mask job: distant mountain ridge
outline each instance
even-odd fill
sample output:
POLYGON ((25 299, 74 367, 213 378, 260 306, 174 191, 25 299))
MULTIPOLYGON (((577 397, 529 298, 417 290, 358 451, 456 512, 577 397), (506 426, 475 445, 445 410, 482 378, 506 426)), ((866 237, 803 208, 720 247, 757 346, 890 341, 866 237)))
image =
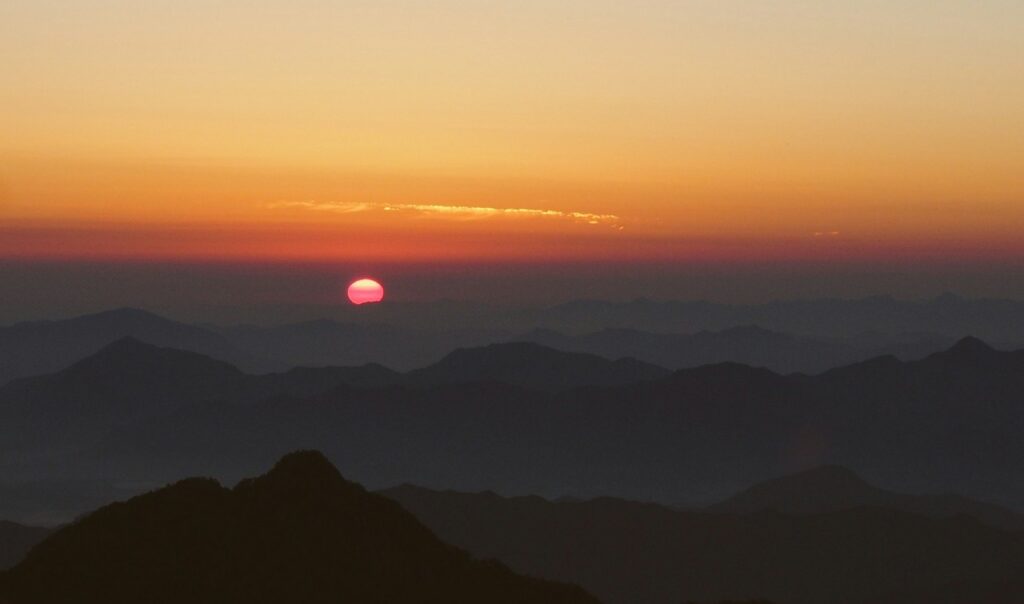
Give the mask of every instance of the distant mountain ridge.
POLYGON ((278 363, 250 355, 222 336, 201 327, 173 321, 147 311, 131 308, 121 308, 64 320, 24 322, 0 328, 0 385, 13 379, 50 373, 64 368, 98 351, 112 342, 127 337, 132 337, 157 346, 170 347, 197 352, 257 371, 282 368, 278 363))
POLYGON ((979 363, 976 345, 967 340, 947 351, 915 362, 877 359, 812 376, 785 376, 737 364, 723 364, 678 371, 662 378, 619 385, 543 390, 453 380, 447 385, 423 389, 403 387, 326 393, 312 401, 257 405, 222 416, 198 408, 123 436, 123 450, 177 450, 172 434, 208 434, 206 444, 192 443, 196 450, 220 450, 234 441, 231 426, 248 426, 246 446, 255 450, 285 446, 304 435, 316 435, 316 445, 343 459, 378 459, 359 479, 372 484, 433 475, 434 483, 464 488, 491 487, 545 494, 609 494, 664 501, 713 499, 746 484, 820 464, 843 464, 910 491, 958 489, 973 497, 1014 505, 1024 501, 1024 486, 1018 481, 1024 445, 1017 436, 1024 421, 1024 352, 981 351, 993 358, 979 363), (228 426, 228 431, 210 432, 204 425, 228 426))
POLYGON ((813 373, 886 353, 910 360, 946 348, 965 333, 979 334, 994 342, 1024 344, 1024 334, 1013 330, 1014 321, 1024 317, 1024 303, 946 298, 918 302, 884 299, 799 301, 753 306, 738 306, 696 302, 657 302, 643 299, 627 303, 580 301, 552 307, 517 311, 468 309, 452 314, 462 320, 450 326, 445 304, 397 305, 392 311, 371 313, 364 319, 346 313, 347 322, 325 319, 278 325, 195 325, 174 321, 141 309, 123 308, 57 321, 35 321, 0 327, 0 382, 57 371, 128 335, 155 345, 194 351, 226 361, 250 373, 278 371, 297 366, 347 366, 377 363, 403 371, 424 367, 455 350, 511 341, 533 342, 569 352, 591 353, 611 359, 627 357, 672 369, 729 361, 770 368, 781 373, 813 373), (997 328, 999 317, 1010 321, 997 328), (419 311, 428 313, 416 322, 419 311), (856 321, 845 320, 847 311, 856 321))
POLYGON ((704 330, 716 331, 746 325, 756 325, 767 330, 824 337, 855 338, 868 333, 925 333, 956 337, 971 333, 990 341, 1024 345, 1024 301, 986 298, 967 298, 949 293, 932 298, 917 300, 896 299, 890 296, 873 296, 851 299, 832 298, 783 300, 757 304, 730 304, 702 301, 636 299, 623 302, 595 300, 577 300, 548 307, 521 311, 515 318, 528 329, 540 327, 572 333, 585 333, 607 328, 622 328, 658 332, 692 333, 704 330))
POLYGON ((979 602, 1011 604, 1024 598, 1024 585, 1018 578, 1024 566, 1024 534, 993 529, 965 516, 933 518, 880 507, 851 507, 838 511, 808 514, 710 512, 672 509, 658 505, 605 498, 584 501, 552 502, 539 497, 502 497, 495 494, 436 491, 406 485, 381 492, 397 501, 443 538, 478 555, 496 557, 518 571, 578 583, 609 604, 675 604, 679 602, 733 600, 761 597, 792 604, 874 604, 878 602, 974 604, 979 602), (944 590, 955 596, 936 599, 944 590))
POLYGON ((540 343, 560 350, 584 352, 607 357, 627 356, 661 366, 676 369, 726 362, 733 362, 770 369, 779 373, 816 373, 883 354, 895 354, 904 359, 919 358, 953 344, 955 338, 917 335, 866 342, 836 338, 796 336, 765 329, 750 324, 714 331, 702 331, 690 334, 656 333, 626 328, 609 328, 579 335, 568 335, 548 329, 536 329, 519 336, 520 340, 540 343))
POLYGON ((301 451, 285 456, 267 473, 227 489, 210 479, 194 478, 100 509, 49 536, 12 569, 0 575, 0 598, 13 604, 100 601, 109 603, 338 602, 439 603, 589 604, 598 602, 577 587, 519 576, 494 562, 480 562, 443 543, 399 505, 344 479, 321 454, 301 451))
POLYGON ((935 518, 946 518, 961 515, 971 516, 992 527, 1016 531, 1024 531, 1024 515, 996 505, 975 501, 955 494, 927 495, 913 495, 894 492, 872 486, 851 470, 840 466, 824 466, 759 483, 722 502, 709 507, 709 511, 728 513, 751 513, 769 511, 802 515, 828 513, 864 507, 875 507, 897 510, 935 518))
POLYGON ((839 464, 868 475, 887 487, 913 492, 951 491, 1017 508, 1024 508, 1024 487, 1019 480, 1024 456, 1024 352, 1003 352, 966 338, 948 350, 917 361, 879 358, 813 375, 783 375, 734 363, 705 366, 637 382, 609 383, 615 362, 519 345, 464 352, 473 363, 437 364, 430 382, 417 384, 381 367, 319 368, 256 377, 207 358, 208 370, 172 372, 160 353, 127 350, 126 368, 148 357, 159 367, 119 379, 116 370, 66 382, 77 371, 15 382, 0 388, 0 468, 9 482, 37 476, 66 479, 109 478, 130 483, 204 472, 233 477, 250 473, 284 450, 314 446, 347 463, 346 473, 374 488, 411 480, 463 490, 495 489, 553 496, 611 495, 667 502, 711 502, 746 485, 816 465, 839 464), (573 383, 547 381, 545 354, 585 370, 574 374, 573 383))
POLYGON ((669 371, 630 360, 610 361, 596 356, 562 352, 533 344, 499 344, 480 349, 459 350, 433 365, 404 375, 381 366, 296 368, 282 373, 250 375, 225 362, 192 352, 154 346, 127 336, 60 371, 48 375, 18 379, 0 387, 0 451, 15 450, 54 438, 71 447, 98 437, 104 432, 197 404, 245 405, 274 398, 304 399, 347 388, 426 388, 465 383, 495 381, 546 392, 584 386, 601 386, 662 377, 669 371))
POLYGON ((406 383, 421 385, 433 385, 490 380, 538 390, 562 390, 585 386, 610 386, 662 378, 670 373, 667 369, 629 358, 619 358, 613 361, 591 354, 565 352, 537 344, 522 342, 511 342, 470 349, 458 349, 432 365, 406 374, 406 383))

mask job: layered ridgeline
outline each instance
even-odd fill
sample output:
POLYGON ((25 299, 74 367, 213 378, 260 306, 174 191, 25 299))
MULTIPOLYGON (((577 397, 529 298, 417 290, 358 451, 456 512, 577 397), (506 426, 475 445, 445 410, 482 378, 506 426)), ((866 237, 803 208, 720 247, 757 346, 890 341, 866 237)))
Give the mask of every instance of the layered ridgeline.
POLYGON ((702 303, 637 301, 624 304, 579 302, 548 308, 515 312, 480 309, 447 314, 437 305, 388 305, 337 320, 324 319, 269 326, 245 325, 221 326, 180 323, 143 310, 126 308, 61 320, 24 322, 0 328, 0 382, 57 371, 126 336, 155 345, 193 351, 227 361, 247 371, 278 371, 297 366, 381 364, 405 371, 430 364, 455 349, 512 341, 531 342, 566 351, 590 353, 609 358, 627 357, 673 369, 728 361, 766 367, 781 373, 814 373, 886 353, 912 360, 947 347, 965 333, 976 333, 1002 343, 1024 343, 1024 335, 1011 326, 1024 323, 1024 303, 946 298, 925 302, 905 302, 883 299, 783 303, 748 307, 702 303))
POLYGON ((425 371, 400 374, 378 366, 306 369, 267 375, 250 375, 209 357, 123 340, 56 374, 11 382, 0 390, 0 465, 9 481, 37 478, 101 479, 125 483, 157 481, 199 473, 236 478, 256 471, 285 450, 312 446, 343 462, 346 474, 374 488, 407 482, 455 489, 584 496, 609 495, 671 503, 718 500, 754 482, 821 464, 847 465, 885 486, 911 492, 953 492, 1013 506, 1024 504, 1024 438, 1024 352, 1000 352, 970 337, 945 351, 911 363, 886 356, 812 376, 784 375, 736 364, 714 365, 667 374, 635 362, 618 362, 520 344, 461 351, 425 371))
POLYGON ((977 501, 954 493, 932 494, 908 494, 880 488, 870 484, 850 469, 839 466, 824 466, 762 482, 742 491, 730 498, 706 508, 710 511, 722 513, 748 513, 768 511, 800 515, 827 513, 866 507, 883 508, 935 518, 952 518, 958 516, 968 516, 988 526, 1013 531, 1024 531, 1024 514, 998 505, 977 501))
POLYGON ((606 498, 588 501, 551 501, 534 496, 505 498, 489 492, 475 494, 429 490, 408 485, 383 491, 413 513, 442 538, 477 555, 497 558, 519 572, 579 584, 608 604, 672 604, 759 595, 790 604, 937 604, 1010 604, 1024 601, 1024 516, 1005 509, 960 498, 904 495, 872 487, 847 469, 826 467, 757 485, 723 503, 704 510, 679 510, 658 505, 606 498))
POLYGON ((318 452, 300 452, 285 456, 267 473, 227 489, 211 479, 191 478, 122 503, 111 504, 50 535, 12 569, 0 575, 0 602, 36 604, 81 601, 116 603, 331 602, 436 603, 579 604, 598 602, 579 588, 517 575, 495 562, 481 562, 442 542, 396 503, 348 481, 318 452))

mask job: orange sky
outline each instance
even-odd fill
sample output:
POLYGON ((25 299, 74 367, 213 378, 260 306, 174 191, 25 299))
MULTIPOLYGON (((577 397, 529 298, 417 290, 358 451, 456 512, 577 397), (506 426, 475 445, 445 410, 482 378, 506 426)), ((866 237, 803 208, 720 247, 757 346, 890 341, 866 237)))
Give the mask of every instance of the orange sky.
POLYGON ((14 259, 475 261, 540 260, 866 260, 892 257, 943 259, 1021 258, 1024 243, 1024 5, 1006 0, 858 2, 794 0, 774 3, 698 1, 414 2, 237 1, 7 0, 0 12, 0 257, 14 259))

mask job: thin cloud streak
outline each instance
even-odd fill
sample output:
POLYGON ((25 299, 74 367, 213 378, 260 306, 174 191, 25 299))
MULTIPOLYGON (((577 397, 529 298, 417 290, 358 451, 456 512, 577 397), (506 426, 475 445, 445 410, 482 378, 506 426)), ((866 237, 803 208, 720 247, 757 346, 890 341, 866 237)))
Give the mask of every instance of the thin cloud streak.
POLYGON ((350 214, 374 211, 405 213, 433 216, 448 217, 465 220, 493 218, 536 218, 559 219, 592 225, 607 225, 621 230, 620 217, 613 214, 602 214, 574 211, 548 210, 529 208, 501 208, 495 207, 434 204, 353 203, 306 201, 280 201, 268 205, 269 209, 294 208, 342 214, 350 214))

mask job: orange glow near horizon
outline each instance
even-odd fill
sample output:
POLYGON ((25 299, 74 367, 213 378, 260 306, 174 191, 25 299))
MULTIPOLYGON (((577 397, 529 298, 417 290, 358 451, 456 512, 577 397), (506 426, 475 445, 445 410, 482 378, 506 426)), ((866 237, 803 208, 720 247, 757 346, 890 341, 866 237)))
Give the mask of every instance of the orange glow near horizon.
POLYGON ((835 2, 744 3, 604 0, 470 4, 455 2, 336 3, 146 2, 82 0, 53 11, 48 2, 13 0, 0 9, 0 133, 0 259, 251 261, 558 262, 856 261, 900 258, 996 260, 1024 258, 1024 71, 1024 5, 994 0, 962 5, 915 0, 866 6, 835 2))

